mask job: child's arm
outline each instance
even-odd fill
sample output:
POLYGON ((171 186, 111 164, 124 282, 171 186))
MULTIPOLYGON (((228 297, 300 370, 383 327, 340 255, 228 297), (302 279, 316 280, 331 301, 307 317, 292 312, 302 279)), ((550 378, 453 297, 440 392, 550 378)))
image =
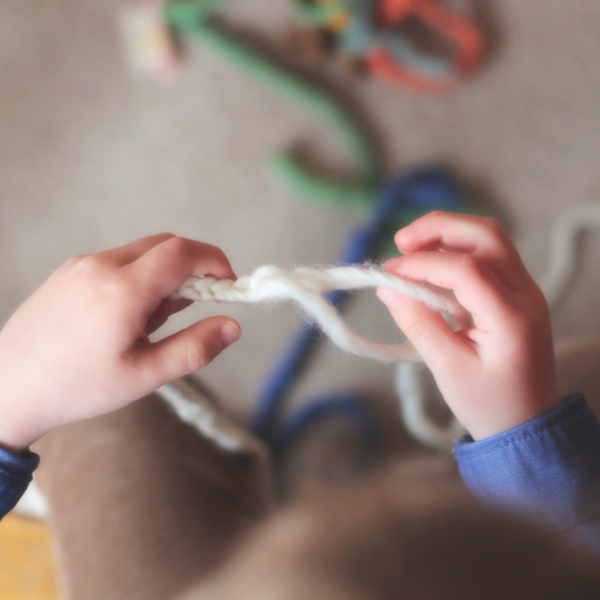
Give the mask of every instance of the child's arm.
POLYGON ((454 332, 440 315, 420 302, 388 290, 379 290, 379 297, 388 307, 396 322, 415 346, 431 369, 442 394, 452 410, 475 439, 486 438, 528 421, 558 405, 553 348, 548 307, 543 294, 527 272, 515 248, 500 225, 492 219, 438 212, 432 212, 397 233, 395 240, 404 256, 387 261, 386 270, 406 278, 430 283, 453 291, 457 299, 472 315, 474 327, 454 332))
POLYGON ((396 243, 405 256, 388 261, 386 267, 389 271, 414 280, 425 281, 453 290, 458 300, 473 315, 472 329, 454 332, 439 315, 420 303, 387 290, 380 290, 380 297, 387 305, 397 323, 420 352, 433 373, 444 397, 459 419, 472 434, 456 443, 455 454, 463 480, 476 497, 486 504, 525 513, 583 538, 600 552, 600 426, 581 394, 574 394, 559 403, 555 379, 555 368, 548 307, 541 292, 527 272, 515 248, 497 222, 488 219, 435 212, 423 217, 396 234, 396 243))
POLYGON ((210 275, 219 278, 235 278, 226 256, 217 247, 165 234, 145 238, 116 249, 71 259, 57 270, 15 313, 0 333, 0 446, 18 454, 47 432, 63 424, 113 411, 152 392, 165 383, 203 367, 240 335, 239 325, 229 317, 220 316, 208 318, 157 343, 149 343, 148 336, 165 322, 170 315, 191 304, 187 300, 173 302, 166 299, 191 276, 210 275))

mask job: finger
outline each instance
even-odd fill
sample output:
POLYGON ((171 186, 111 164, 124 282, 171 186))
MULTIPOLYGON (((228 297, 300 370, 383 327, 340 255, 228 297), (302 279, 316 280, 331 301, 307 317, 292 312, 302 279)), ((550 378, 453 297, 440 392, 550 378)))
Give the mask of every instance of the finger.
POLYGON ((172 237, 155 246, 126 268, 132 271, 134 279, 142 286, 144 294, 151 298, 161 300, 174 292, 188 279, 193 276, 210 276, 218 279, 227 278, 235 279, 230 263, 223 252, 217 247, 200 242, 179 237, 172 237))
POLYGON ((154 235, 145 237, 125 245, 99 253, 100 256, 103 256, 113 261, 120 266, 124 266, 136 260, 155 246, 171 238, 176 237, 172 233, 161 233, 154 235))
POLYGON ((420 252, 389 260, 385 265, 386 271, 411 280, 425 282, 453 291, 459 303, 470 313, 477 328, 486 331, 494 331, 504 322, 511 321, 515 310, 514 301, 510 292, 493 272, 481 261, 470 254, 430 252, 420 252))
POLYGON ((441 249, 452 252, 467 252, 484 262, 505 284, 511 290, 521 289, 529 285, 532 281, 514 245, 498 221, 482 217, 434 211, 418 219, 408 226, 397 232, 395 239, 399 249, 404 255, 419 251, 441 249))
POLYGON ((239 338, 241 331, 239 324, 231 318, 223 316, 217 316, 202 320, 187 328, 160 341, 143 348, 134 351, 132 357, 139 372, 139 376, 145 381, 149 389, 156 389, 167 382, 189 374, 206 366, 228 346, 235 342, 239 338))
POLYGON ((148 317, 148 321, 144 332, 149 335, 161 327, 168 319, 172 315, 177 313, 193 304, 193 300, 181 299, 173 301, 165 299, 160 304, 153 314, 148 317))
POLYGON ((473 343, 459 333, 454 332, 440 314, 428 307, 423 303, 408 296, 386 288, 378 288, 377 294, 380 299, 388 308, 395 322, 421 355, 428 366, 433 370, 443 367, 442 363, 455 362, 475 353, 473 343))

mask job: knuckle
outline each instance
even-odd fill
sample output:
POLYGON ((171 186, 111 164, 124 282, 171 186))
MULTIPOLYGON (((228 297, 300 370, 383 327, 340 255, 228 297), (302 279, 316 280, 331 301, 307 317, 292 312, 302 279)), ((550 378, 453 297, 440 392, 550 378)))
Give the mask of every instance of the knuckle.
POLYGON ((165 242, 165 246, 167 246, 170 251, 176 255, 181 256, 186 255, 189 251, 190 245, 190 241, 185 238, 180 237, 172 235, 174 236, 168 238, 165 242))
POLYGON ((88 273, 97 270, 97 262, 96 255, 90 254, 88 255, 77 255, 68 259, 60 268, 64 271, 79 274, 88 273))
POLYGON ((413 342, 418 342, 422 338, 426 331, 427 327, 427 320, 421 315, 417 314, 408 319, 404 322, 402 328, 406 336, 413 342))
POLYGON ((146 238, 150 241, 151 240, 154 247, 159 246, 163 247, 169 244, 174 239, 178 237, 174 234, 169 232, 162 232, 150 237, 146 238))
POLYGON ((211 252, 216 260, 220 262, 228 262, 228 260, 224 252, 219 247, 210 245, 206 245, 207 249, 211 252))
POLYGON ((489 233, 496 239, 503 239, 507 236, 503 226, 501 224, 497 219, 489 217, 484 217, 484 224, 489 233))
POLYGON ((434 219, 444 215, 446 213, 445 212, 439 209, 435 209, 428 212, 424 215, 423 215, 422 219, 426 218, 429 219, 434 219))
POLYGON ((91 256, 88 254, 84 254, 82 255, 77 255, 70 258, 65 262, 63 266, 66 267, 70 268, 74 267, 80 263, 81 262, 89 258, 91 256))
POLYGON ((176 257, 190 257, 198 255, 203 255, 218 263, 229 264, 225 254, 219 247, 186 238, 175 236, 171 234, 166 234, 168 236, 162 244, 165 251, 171 253, 176 257))
POLYGON ((110 276, 103 279, 98 286, 98 295, 106 304, 120 309, 127 301, 130 296, 130 291, 126 283, 121 277, 115 276, 110 276))
POLYGON ((470 277, 479 275, 481 272, 481 264, 479 260, 471 254, 466 253, 461 256, 460 263, 460 268, 466 275, 470 277))
POLYGON ((438 218, 447 216, 447 212, 439 209, 437 209, 432 211, 428 214, 432 217, 430 218, 438 218))
POLYGON ((65 263, 65 266, 71 268, 74 273, 80 276, 89 277, 94 277, 103 269, 103 260, 98 254, 91 254, 89 255, 85 255, 75 256, 65 263))
POLYGON ((227 263, 228 265, 228 260, 224 252, 218 247, 210 244, 204 243, 196 242, 202 250, 203 253, 209 255, 212 261, 219 263, 227 263))
POLYGON ((442 224, 448 217, 448 213, 440 209, 436 209, 429 212, 421 217, 418 221, 429 223, 430 221, 434 223, 438 221, 442 224))
POLYGON ((78 294, 86 294, 94 298, 98 304, 113 308, 120 307, 126 302, 130 292, 126 281, 110 259, 100 254, 92 254, 72 257, 62 267, 63 271, 62 275, 64 283, 72 290, 76 290, 78 294))
POLYGON ((187 362, 186 366, 189 372, 196 371, 204 367, 212 361, 212 354, 207 347, 202 344, 196 343, 190 343, 187 348, 186 359, 187 362))
POLYGON ((76 264, 75 268, 79 276, 83 278, 88 284, 99 292, 108 297, 112 297, 118 294, 120 296, 125 292, 123 283, 118 270, 110 259, 99 254, 93 254, 82 257, 76 264))

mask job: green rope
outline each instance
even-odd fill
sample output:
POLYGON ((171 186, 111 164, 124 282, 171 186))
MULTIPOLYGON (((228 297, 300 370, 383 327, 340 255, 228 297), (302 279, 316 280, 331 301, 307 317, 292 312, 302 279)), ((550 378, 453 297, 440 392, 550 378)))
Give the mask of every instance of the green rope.
POLYGON ((193 35, 263 83, 306 108, 341 136, 355 163, 360 181, 354 185, 347 185, 311 174, 286 153, 277 154, 271 161, 271 169, 297 192, 328 204, 369 204, 373 200, 379 177, 378 159, 368 139, 342 107, 323 91, 290 74, 253 49, 221 31, 207 21, 224 0, 204 0, 200 2, 176 1, 166 2, 165 13, 167 23, 176 30, 189 35, 193 35))
POLYGON ((200 24, 213 17, 218 9, 222 7, 228 0, 174 0, 166 3, 164 9, 164 14, 169 25, 188 32, 192 32, 200 24))
POLYGON ((369 208, 375 200, 376 189, 365 186, 363 187, 357 184, 346 184, 313 176, 284 154, 276 153, 268 161, 268 169, 282 180, 286 181, 291 188, 300 195, 327 205, 341 207, 348 207, 369 208))

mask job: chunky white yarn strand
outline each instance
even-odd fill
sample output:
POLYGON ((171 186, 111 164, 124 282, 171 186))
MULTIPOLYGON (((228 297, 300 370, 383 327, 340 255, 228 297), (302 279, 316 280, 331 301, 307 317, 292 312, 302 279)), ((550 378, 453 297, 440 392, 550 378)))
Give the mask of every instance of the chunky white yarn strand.
POLYGON ((414 283, 389 274, 371 266, 356 267, 350 266, 321 269, 305 267, 286 269, 270 266, 262 266, 251 275, 242 277, 235 282, 225 279, 217 280, 213 278, 191 278, 171 297, 195 300, 240 303, 252 303, 294 300, 315 320, 334 343, 347 352, 387 362, 422 362, 421 357, 410 344, 386 345, 367 340, 353 332, 344 324, 334 307, 322 296, 324 292, 336 290, 355 290, 380 286, 387 287, 422 301, 432 308, 443 313, 462 326, 470 322, 466 312, 450 294, 423 284, 414 283))
POLYGON ((424 365, 400 364, 396 367, 395 380, 395 388, 399 400, 401 415, 406 429, 417 439, 426 445, 441 450, 448 450, 452 448, 454 441, 466 433, 466 430, 453 414, 445 425, 439 424, 432 420, 427 410, 430 390, 435 385, 432 374, 424 365))
POLYGON ((565 292, 570 279, 573 273, 576 257, 576 243, 578 235, 583 231, 600 227, 600 202, 591 202, 567 208, 559 215, 554 224, 551 236, 551 245, 548 269, 540 282, 540 286, 546 297, 548 303, 552 308, 565 292))

